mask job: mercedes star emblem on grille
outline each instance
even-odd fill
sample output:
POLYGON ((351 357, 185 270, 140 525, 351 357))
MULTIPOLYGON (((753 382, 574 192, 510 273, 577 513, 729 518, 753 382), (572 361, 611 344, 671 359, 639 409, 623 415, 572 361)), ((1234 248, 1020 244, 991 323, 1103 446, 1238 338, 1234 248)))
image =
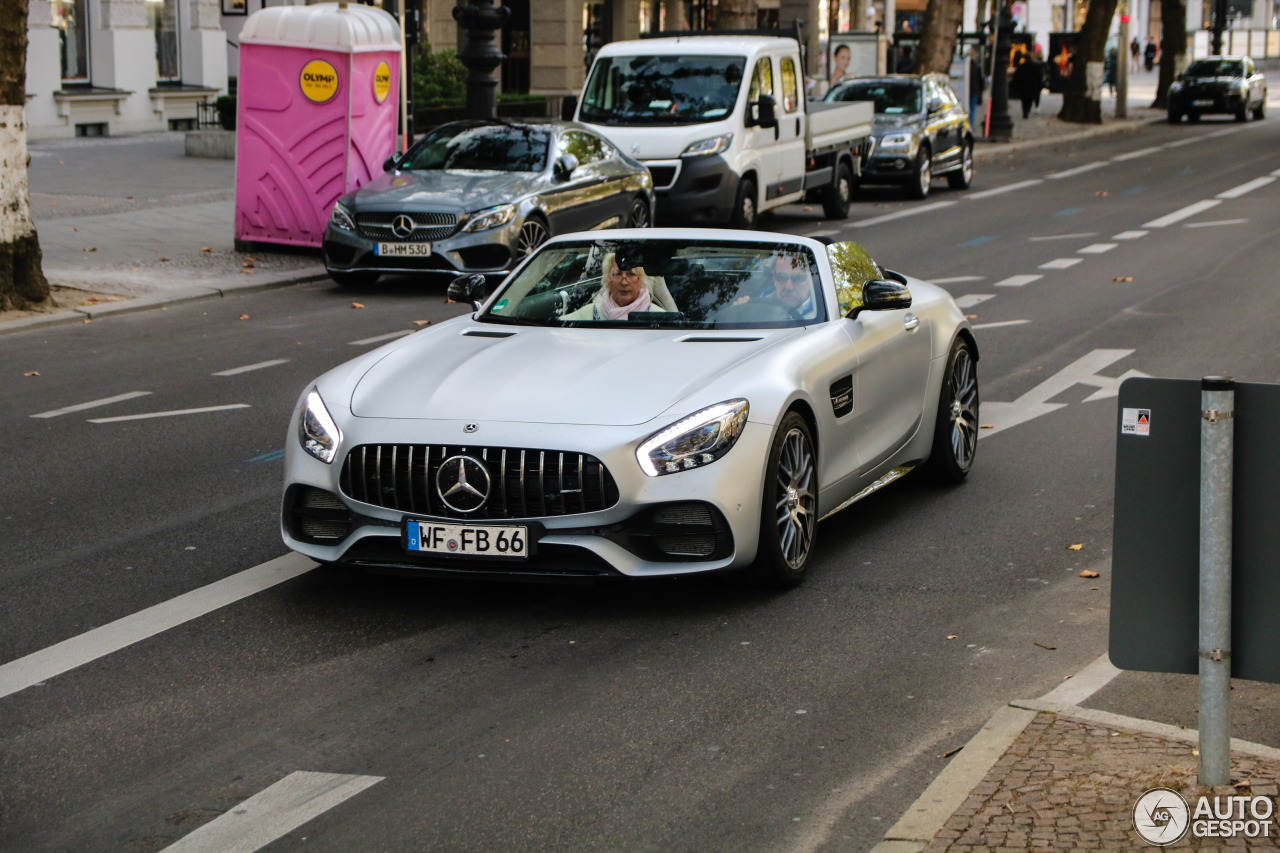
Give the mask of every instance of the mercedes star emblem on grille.
POLYGON ((468 433, 468 434, 477 432, 479 428, 478 424, 474 422, 470 422, 465 424, 463 428, 464 433, 468 433))
POLYGON ((457 512, 466 513, 474 512, 483 506, 488 498, 491 485, 490 477, 483 463, 473 457, 462 455, 456 455, 444 460, 436 475, 436 485, 437 491, 445 505, 457 512))
POLYGON ((400 214, 392 221, 391 228, 392 234, 399 239, 408 239, 414 233, 416 226, 414 220, 408 215, 400 214))

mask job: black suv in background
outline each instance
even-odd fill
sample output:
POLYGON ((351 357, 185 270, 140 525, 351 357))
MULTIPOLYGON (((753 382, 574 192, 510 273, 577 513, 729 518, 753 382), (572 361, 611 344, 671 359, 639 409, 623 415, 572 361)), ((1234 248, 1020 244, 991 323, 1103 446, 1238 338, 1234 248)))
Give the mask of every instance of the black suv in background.
POLYGON ((903 75, 848 78, 833 86, 824 97, 824 101, 873 101, 875 110, 873 154, 862 169, 861 184, 902 183, 909 198, 924 199, 928 194, 933 177, 945 174, 951 187, 967 190, 973 179, 973 136, 967 112, 943 74, 903 75))
POLYGON ((1177 124, 1184 114, 1190 122, 1198 121, 1202 114, 1233 114, 1237 121, 1246 121, 1250 111, 1255 119, 1264 119, 1267 90, 1265 77, 1259 73, 1252 59, 1240 56, 1214 56, 1193 61, 1170 87, 1168 94, 1168 122, 1177 124))

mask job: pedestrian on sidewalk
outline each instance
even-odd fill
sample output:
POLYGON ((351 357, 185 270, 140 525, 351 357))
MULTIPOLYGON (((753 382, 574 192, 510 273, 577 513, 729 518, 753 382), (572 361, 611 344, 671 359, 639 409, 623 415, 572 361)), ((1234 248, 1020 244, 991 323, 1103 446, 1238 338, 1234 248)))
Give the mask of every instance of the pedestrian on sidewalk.
POLYGON ((978 127, 977 112, 985 90, 985 78, 981 61, 981 53, 978 47, 972 46, 968 50, 969 64, 969 113, 971 127, 978 127))
POLYGON ((1145 71, 1152 72, 1158 51, 1158 47, 1152 37, 1148 37, 1144 51, 1145 71))
POLYGON ((1037 99, 1043 84, 1043 75, 1038 63, 1024 55, 1020 58, 1010 83, 1010 88, 1014 95, 1021 101, 1023 119, 1028 118, 1033 104, 1037 99))
POLYGON ((1135 73, 1140 70, 1140 57, 1142 48, 1139 39, 1134 35, 1129 46, 1131 58, 1131 63, 1130 70, 1135 73))
POLYGON ((1118 75, 1118 52, 1117 48, 1110 48, 1107 52, 1104 64, 1104 82, 1108 86, 1111 96, 1115 98, 1118 75))

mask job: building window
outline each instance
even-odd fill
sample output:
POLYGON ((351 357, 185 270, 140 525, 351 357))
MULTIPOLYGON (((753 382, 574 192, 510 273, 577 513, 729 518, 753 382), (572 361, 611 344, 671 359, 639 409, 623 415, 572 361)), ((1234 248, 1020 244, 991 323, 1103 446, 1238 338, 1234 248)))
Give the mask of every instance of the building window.
POLYGON ((59 31, 62 79, 67 82, 88 82, 89 78, 88 70, 87 31, 87 0, 50 0, 51 25, 59 31))
POLYGON ((173 82, 180 81, 181 77, 178 16, 179 0, 146 0, 148 23, 155 36, 156 62, 157 80, 161 82, 173 82))

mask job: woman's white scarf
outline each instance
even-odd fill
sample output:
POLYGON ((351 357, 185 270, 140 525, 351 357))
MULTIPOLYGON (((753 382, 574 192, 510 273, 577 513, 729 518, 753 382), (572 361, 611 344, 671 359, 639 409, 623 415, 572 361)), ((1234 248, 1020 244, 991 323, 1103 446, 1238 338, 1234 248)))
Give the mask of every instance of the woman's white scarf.
POLYGON ((644 312, 649 310, 652 300, 648 289, 642 287, 638 296, 630 303, 626 305, 619 305, 612 299, 612 294, 606 291, 598 306, 599 312, 606 320, 620 320, 627 319, 630 313, 634 311, 644 312))

